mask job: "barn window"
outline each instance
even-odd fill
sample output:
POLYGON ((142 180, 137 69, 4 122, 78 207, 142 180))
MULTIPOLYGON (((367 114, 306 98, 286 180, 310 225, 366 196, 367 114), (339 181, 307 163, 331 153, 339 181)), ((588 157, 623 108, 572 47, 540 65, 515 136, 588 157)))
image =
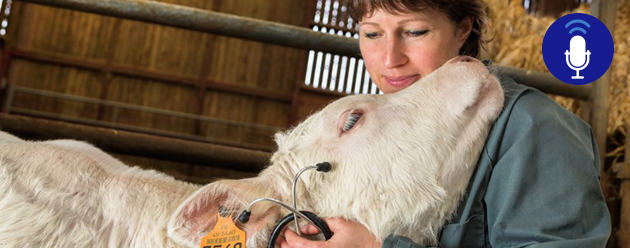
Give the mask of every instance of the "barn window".
POLYGON ((0 0, 0 6, 2 6, 2 11, 0 12, 0 16, 2 20, 0 23, 0 36, 2 36, 6 35, 7 31, 8 23, 8 18, 11 11, 12 0, 0 0))
MULTIPOLYGON (((304 84, 315 88, 349 94, 379 94, 381 93, 371 79, 365 67, 363 59, 310 50, 308 58, 304 84)), ((345 5, 345 0, 315 0, 315 12, 310 26, 313 31, 348 37, 358 39, 358 26, 354 20, 348 15, 345 5)))

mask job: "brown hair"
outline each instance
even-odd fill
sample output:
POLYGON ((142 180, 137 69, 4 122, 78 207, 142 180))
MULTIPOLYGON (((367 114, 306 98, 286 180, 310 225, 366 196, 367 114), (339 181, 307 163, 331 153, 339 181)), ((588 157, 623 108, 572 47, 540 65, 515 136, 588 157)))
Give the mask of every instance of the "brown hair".
POLYGON ((361 21, 364 16, 370 15, 375 11, 380 9, 390 13, 411 13, 423 10, 428 7, 444 13, 455 23, 459 24, 467 17, 472 18, 472 29, 470 35, 462 46, 459 52, 460 55, 466 55, 474 57, 478 57, 480 49, 485 42, 481 37, 487 22, 486 6, 482 0, 348 0, 347 5, 349 13, 353 20, 357 21, 361 21))

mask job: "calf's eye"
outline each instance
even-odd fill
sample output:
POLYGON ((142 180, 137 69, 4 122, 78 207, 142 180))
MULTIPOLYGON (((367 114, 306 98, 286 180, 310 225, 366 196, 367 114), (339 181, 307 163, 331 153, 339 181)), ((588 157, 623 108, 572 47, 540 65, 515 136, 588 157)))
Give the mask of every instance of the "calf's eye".
POLYGON ((344 125, 343 130, 343 131, 347 131, 351 130, 358 121, 359 121, 363 114, 358 112, 353 112, 349 114, 344 125))

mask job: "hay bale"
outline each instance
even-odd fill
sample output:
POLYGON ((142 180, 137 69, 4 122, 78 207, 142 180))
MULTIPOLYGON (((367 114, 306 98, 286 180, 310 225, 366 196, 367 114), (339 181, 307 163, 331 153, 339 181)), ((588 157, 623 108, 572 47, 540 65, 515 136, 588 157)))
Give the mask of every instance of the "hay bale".
MULTIPOLYGON (((485 0, 489 7, 489 16, 491 20, 490 28, 487 34, 492 40, 488 45, 488 57, 500 64, 524 69, 528 71, 545 72, 549 72, 544 62, 542 55, 542 45, 545 33, 549 27, 556 19, 551 17, 538 17, 530 15, 522 6, 522 1, 514 1, 508 2, 504 0, 485 0)), ((572 98, 550 95, 550 97, 563 106, 574 113, 579 114, 579 101, 572 98)), ((562 14, 564 15, 571 13, 588 13, 589 9, 587 5, 582 5, 573 11, 562 14)))
MULTIPOLYGON (((557 19, 550 17, 537 17, 529 14, 522 6, 522 1, 492 0, 485 0, 489 7, 490 27, 485 35, 492 40, 488 44, 484 56, 491 59, 500 64, 524 69, 530 71, 549 72, 542 57, 542 42, 547 29, 557 19)), ((611 67, 612 79, 610 90, 609 115, 607 134, 610 135, 623 129, 630 119, 630 35, 630 0, 619 0, 613 35, 615 46, 615 53, 611 67)), ((579 115, 579 100, 558 96, 550 96, 556 101, 569 110, 579 115)), ((588 5, 584 4, 574 10, 564 13, 560 16, 572 13, 591 13, 588 5)), ((607 154, 607 156, 620 156, 623 150, 607 154)))
POLYGON ((615 52, 611 66, 612 76, 612 81, 610 91, 610 107, 607 133, 611 134, 616 131, 623 129, 624 125, 630 122, 630 44, 630 15, 630 0, 619 0, 615 23, 615 29, 613 33, 613 38, 615 45, 615 52))

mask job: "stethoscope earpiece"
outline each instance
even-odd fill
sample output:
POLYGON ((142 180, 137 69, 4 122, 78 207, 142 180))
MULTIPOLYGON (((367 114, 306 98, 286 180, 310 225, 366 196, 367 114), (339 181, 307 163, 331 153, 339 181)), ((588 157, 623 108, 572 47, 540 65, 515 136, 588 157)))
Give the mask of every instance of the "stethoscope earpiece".
POLYGON ((328 162, 321 162, 323 163, 319 163, 315 166, 317 167, 316 170, 322 172, 328 172, 330 171, 332 167, 330 163, 328 162))
POLYGON ((248 222, 250 218, 251 212, 252 211, 246 211, 246 210, 244 211, 240 214, 238 219, 239 221, 240 222, 244 224, 248 222))

